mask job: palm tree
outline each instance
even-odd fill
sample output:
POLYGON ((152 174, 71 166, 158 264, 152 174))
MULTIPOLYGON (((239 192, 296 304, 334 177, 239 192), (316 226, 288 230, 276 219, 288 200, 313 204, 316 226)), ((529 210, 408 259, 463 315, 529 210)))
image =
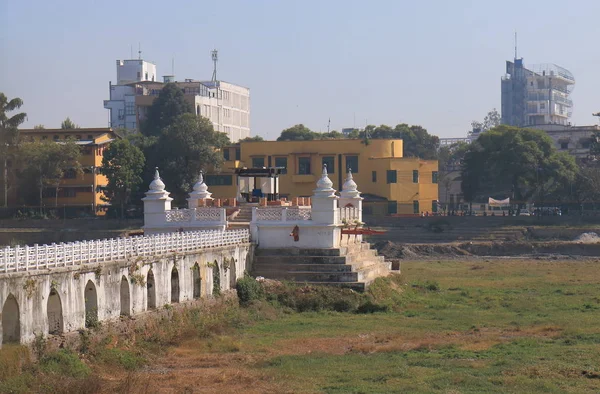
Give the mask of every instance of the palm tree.
POLYGON ((8 99, 5 94, 0 92, 0 157, 5 158, 2 162, 3 167, 4 197, 4 207, 7 207, 8 197, 8 160, 10 155, 14 152, 14 148, 18 142, 19 131, 18 128, 26 119, 26 113, 18 113, 9 118, 7 113, 18 109, 23 105, 23 101, 19 98, 8 99))

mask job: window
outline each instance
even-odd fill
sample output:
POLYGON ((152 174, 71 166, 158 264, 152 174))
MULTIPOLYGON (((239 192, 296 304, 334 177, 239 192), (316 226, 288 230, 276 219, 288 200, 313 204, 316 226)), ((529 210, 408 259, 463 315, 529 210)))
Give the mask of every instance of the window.
POLYGON ((388 214, 397 214, 397 205, 398 207, 397 201, 388 201, 388 214))
POLYGON ((350 170, 354 173, 358 173, 359 171, 358 160, 358 156, 346 156, 346 166, 345 170, 352 169, 350 170))
POLYGON ((419 202, 418 200, 414 200, 413 203, 413 213, 415 214, 419 214, 420 212, 419 206, 419 202))
POLYGON ((135 104, 133 103, 126 103, 125 106, 125 114, 128 115, 135 115, 135 104))
POLYGON ((205 181, 208 186, 231 186, 233 183, 233 177, 230 175, 206 175, 205 181))
POLYGON ((42 195, 44 198, 55 197, 56 197, 56 188, 45 188, 47 189, 43 189, 43 191, 42 195))
POLYGON ((82 140, 81 135, 76 135, 76 140, 81 140, 81 138, 82 140))
POLYGON ((224 148, 223 151, 223 157, 225 161, 229 161, 230 159, 230 150, 228 148, 224 148))
POLYGON ((560 147, 560 149, 564 150, 568 149, 568 142, 561 142, 560 147))
POLYGON ((256 157, 252 158, 252 167, 255 168, 261 168, 265 166, 265 161, 264 157, 256 157))
POLYGON ((438 202, 437 200, 433 200, 432 203, 432 211, 433 213, 437 213, 438 211, 438 202))
POLYGON ((55 141, 59 140, 60 137, 58 135, 54 135, 53 138, 55 141))
POLYGON ((438 171, 433 171, 432 174, 432 182, 433 184, 437 184, 438 182, 438 171))
POLYGON ((63 178, 66 179, 75 179, 77 174, 76 175, 76 171, 73 169, 69 169, 65 171, 64 174, 63 178))
POLYGON ((75 188, 66 188, 68 189, 64 189, 63 192, 64 197, 71 198, 76 197, 77 191, 75 188))
POLYGON ((236 149, 235 147, 235 160, 241 160, 241 150, 238 146, 236 149))
POLYGON ((89 140, 94 140, 94 139, 93 135, 88 135, 87 138, 89 140))
POLYGON ((417 170, 413 170, 413 183, 419 183, 419 171, 417 170))
POLYGON ((591 142, 589 139, 581 139, 580 141, 582 149, 586 149, 590 148, 591 142))
POLYGON ((333 156, 325 156, 327 157, 322 157, 322 166, 325 165, 327 166, 327 170, 328 174, 332 174, 335 173, 335 157, 333 156))
POLYGON ((311 174, 311 168, 310 157, 299 157, 298 160, 298 174, 311 174))
POLYGON ((43 140, 47 140, 48 137, 47 136, 43 136, 42 139, 43 140))
POLYGON ((386 175, 386 180, 388 184, 395 183, 397 183, 397 171, 395 170, 387 170, 386 175))
POLYGON ((287 174, 287 157, 275 157, 275 167, 282 167, 281 174, 287 174))
POLYGON ((373 183, 377 182, 377 173, 376 171, 372 171, 372 182, 375 182, 373 183))

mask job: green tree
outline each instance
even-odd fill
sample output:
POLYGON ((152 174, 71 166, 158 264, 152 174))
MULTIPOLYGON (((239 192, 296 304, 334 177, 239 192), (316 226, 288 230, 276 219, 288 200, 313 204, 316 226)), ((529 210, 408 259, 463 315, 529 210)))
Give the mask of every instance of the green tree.
POLYGON ((501 123, 501 116, 495 108, 488 112, 483 121, 484 122, 474 121, 471 122, 472 130, 474 131, 476 130, 480 132, 484 132, 489 130, 500 125, 501 123))
POLYGON ((123 220, 125 207, 131 196, 138 188, 142 180, 141 176, 143 172, 145 159, 142 151, 125 139, 121 139, 113 142, 104 153, 100 173, 106 176, 108 181, 104 194, 103 200, 110 202, 113 205, 120 204, 120 216, 123 220))
POLYGON ((403 139, 403 157, 417 157, 423 159, 431 160, 437 158, 437 152, 439 145, 439 137, 429 134, 425 128, 417 125, 410 126, 407 124, 398 124, 393 128, 389 126, 385 125, 376 126, 372 125, 367 126, 359 135, 367 141, 370 139, 403 139))
POLYGON ((39 125, 36 125, 35 124, 34 129, 38 130, 42 130, 46 128, 45 127, 43 124, 37 124, 39 125))
POLYGON ((462 161, 466 152, 469 148, 469 144, 463 142, 459 142, 448 146, 444 146, 440 147, 437 154, 438 166, 439 171, 438 174, 438 181, 440 188, 444 190, 445 194, 445 200, 448 201, 448 197, 451 186, 453 182, 460 178, 459 172, 462 161))
POLYGON ((485 198, 489 196, 499 198, 511 197, 521 203, 536 200, 543 205, 545 197, 559 190, 563 185, 573 181, 577 172, 577 168, 573 158, 567 154, 557 152, 550 137, 542 131, 512 127, 501 125, 480 135, 477 140, 470 145, 464 156, 461 175, 463 195, 467 201, 472 202, 478 198, 485 198))
POLYGON ((314 132, 307 127, 302 124, 298 124, 282 131, 280 137, 277 138, 277 141, 305 141, 310 140, 319 139, 319 133, 314 132))
POLYGON ((348 138, 343 134, 335 130, 331 130, 333 131, 322 133, 320 133, 319 138, 320 139, 341 139, 348 138))
POLYGON ((65 130, 76 129, 80 128, 80 126, 76 124, 68 117, 61 123, 61 129, 65 130))
POLYGON ((258 136, 248 137, 247 137, 238 141, 239 142, 260 142, 265 141, 263 138, 263 137, 256 135, 258 136))
POLYGON ((194 113, 194 109, 191 103, 185 100, 184 92, 174 83, 167 83, 161 90, 159 94, 147 111, 147 118, 142 122, 140 130, 143 135, 151 137, 156 137, 160 135, 165 128, 170 126, 178 119, 180 115, 187 113, 194 113))
POLYGON ((10 187, 8 169, 8 160, 13 160, 15 157, 19 134, 18 127, 26 120, 26 113, 17 113, 9 117, 8 113, 18 109, 23 105, 23 101, 19 98, 8 99, 5 94, 0 92, 0 156, 4 160, 0 160, 2 167, 3 189, 3 205, 7 208, 8 200, 8 191, 10 187))
POLYGON ((216 132, 208 119, 191 114, 185 113, 176 118, 173 123, 163 129, 156 143, 148 146, 146 155, 147 161, 146 171, 151 172, 154 167, 159 167, 167 189, 171 192, 176 203, 182 204, 191 190, 201 170, 207 169, 208 167, 219 168, 223 161, 222 155, 217 151, 230 143, 229 139, 224 133, 216 132))
POLYGON ((81 154, 79 146, 73 141, 69 140, 59 143, 45 140, 41 141, 28 142, 22 145, 20 152, 20 156, 23 170, 22 173, 23 187, 26 188, 33 184, 38 188, 39 196, 39 206, 42 207, 43 199, 43 192, 44 188, 53 187, 56 189, 56 196, 58 196, 58 189, 60 181, 64 176, 66 171, 73 171, 76 173, 81 173, 81 167, 79 160, 81 154))

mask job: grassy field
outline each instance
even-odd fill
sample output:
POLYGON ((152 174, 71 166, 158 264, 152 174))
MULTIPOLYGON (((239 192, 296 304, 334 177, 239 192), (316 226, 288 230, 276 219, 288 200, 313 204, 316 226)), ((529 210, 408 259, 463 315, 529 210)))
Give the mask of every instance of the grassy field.
POLYGON ((488 262, 403 262, 405 290, 397 305, 398 311, 368 315, 329 313, 293 314, 283 318, 256 325, 240 334, 241 341, 249 351, 280 352, 284 354, 265 359, 258 367, 288 383, 292 391, 327 392, 364 392, 467 393, 600 392, 600 275, 595 262, 563 261, 512 261, 492 260, 488 262))
MULTIPOLYGON (((180 316, 171 323, 159 322, 137 333, 138 341, 134 348, 130 342, 116 339, 99 343, 82 358, 96 377, 88 392, 127 393, 261 392, 318 393, 595 393, 600 392, 600 274, 596 260, 575 261, 493 259, 489 260, 404 262, 402 276, 376 282, 365 297, 388 311, 372 313, 340 312, 325 310, 300 313, 289 307, 290 297, 279 298, 277 302, 259 301, 242 308, 229 302, 209 311, 180 316)), ((55 370, 43 364, 42 371, 55 370)), ((339 310, 347 304, 334 303, 339 310)), ((319 309, 324 305, 316 303, 313 309, 319 309)))

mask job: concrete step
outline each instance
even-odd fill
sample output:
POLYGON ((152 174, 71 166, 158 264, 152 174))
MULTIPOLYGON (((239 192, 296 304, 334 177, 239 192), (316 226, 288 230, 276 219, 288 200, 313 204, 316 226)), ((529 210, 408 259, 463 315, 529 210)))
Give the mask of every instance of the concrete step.
POLYGON ((300 272, 304 271, 319 272, 350 272, 353 270, 353 266, 349 264, 289 264, 283 265, 260 262, 256 262, 252 265, 254 270, 261 273, 261 276, 266 276, 267 273, 274 272, 300 272))
POLYGON ((306 256, 302 255, 290 256, 264 255, 255 256, 254 264, 264 263, 274 265, 283 265, 306 264, 347 264, 347 256, 306 256))
POLYGON ((315 248, 311 249, 289 248, 281 248, 261 249, 260 247, 256 249, 255 256, 322 256, 342 256, 345 251, 338 248, 333 248, 329 249, 321 248, 317 249, 315 248))

